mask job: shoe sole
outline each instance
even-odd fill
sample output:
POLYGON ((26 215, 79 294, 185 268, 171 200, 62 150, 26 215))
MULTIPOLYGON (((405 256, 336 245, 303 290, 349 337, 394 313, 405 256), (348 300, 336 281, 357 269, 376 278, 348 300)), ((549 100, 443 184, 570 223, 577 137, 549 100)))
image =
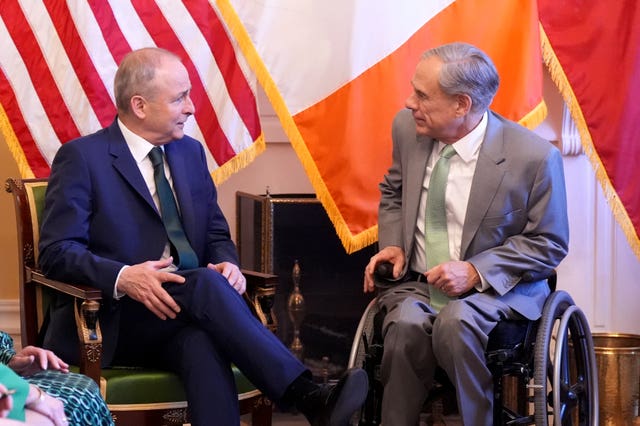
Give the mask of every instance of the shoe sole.
POLYGON ((348 426, 353 414, 357 409, 361 408, 365 401, 368 390, 368 378, 365 370, 357 370, 350 373, 346 379, 340 391, 340 396, 336 402, 329 424, 329 426, 348 426))

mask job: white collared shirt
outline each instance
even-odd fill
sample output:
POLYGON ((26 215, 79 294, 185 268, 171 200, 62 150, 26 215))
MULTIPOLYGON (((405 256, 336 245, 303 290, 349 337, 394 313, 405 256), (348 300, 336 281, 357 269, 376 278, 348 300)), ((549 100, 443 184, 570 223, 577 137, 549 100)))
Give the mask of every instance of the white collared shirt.
MULTIPOLYGON (((486 111, 479 124, 469 133, 457 141, 453 145, 457 154, 450 158, 450 166, 445 195, 445 204, 450 256, 451 260, 460 260, 460 255, 462 234, 470 192, 481 144, 485 136, 488 119, 486 111)), ((434 167, 445 144, 439 141, 433 145, 433 149, 426 166, 426 170, 420 196, 418 215, 417 219, 413 255, 410 261, 410 269, 419 272, 423 272, 427 270, 424 233, 429 181, 434 167)))
MULTIPOLYGON (((151 161, 148 155, 151 150, 157 146, 150 143, 127 128, 118 118, 117 122, 127 145, 140 171, 150 193, 159 212, 160 212, 160 205, 154 177, 154 169, 151 161)), ((166 160, 163 163, 166 177, 173 191, 173 183, 170 170, 166 160)), ((160 147, 164 152, 164 146, 160 147)), ((175 190, 174 195, 175 198, 175 190)))
MULTIPOLYGON (((141 173, 147 187, 153 199, 159 213, 160 211, 160 204, 154 177, 154 169, 148 154, 155 146, 131 131, 118 118, 117 122, 127 145, 141 173)), ((117 290, 117 283, 122 272, 128 265, 120 269, 116 278, 116 282, 114 286, 114 298, 118 299, 125 295, 117 290)), ((166 177, 171 187, 175 197, 175 192, 173 188, 173 183, 170 170, 166 161, 163 162, 166 177)), ((168 240, 160 259, 167 259, 170 255, 170 246, 168 240)), ((177 270, 176 266, 172 265, 164 270, 171 272, 177 270)))

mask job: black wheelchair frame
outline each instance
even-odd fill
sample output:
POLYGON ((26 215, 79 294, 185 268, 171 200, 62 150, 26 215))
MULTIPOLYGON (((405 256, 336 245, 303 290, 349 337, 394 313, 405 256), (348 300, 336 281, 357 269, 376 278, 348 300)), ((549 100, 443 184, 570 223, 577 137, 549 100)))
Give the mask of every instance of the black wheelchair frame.
MULTIPOLYGON (((554 273, 548 280, 551 292, 545 303, 541 318, 536 321, 521 320, 501 321, 490 334, 486 354, 487 364, 493 376, 494 384, 493 425, 592 425, 598 425, 598 390, 595 353, 591 334, 586 317, 567 292, 556 289, 556 277, 554 273), (509 377, 515 378, 516 384, 505 389, 505 380, 509 377)), ((376 298, 370 302, 360 320, 350 354, 349 367, 362 367, 369 375, 370 388, 364 407, 352 418, 352 424, 360 426, 371 426, 380 425, 381 408, 383 389, 380 373, 380 366, 384 349, 381 329, 384 313, 379 310, 376 298)), ((428 398, 428 402, 453 388, 442 369, 438 369, 435 386, 428 398)))

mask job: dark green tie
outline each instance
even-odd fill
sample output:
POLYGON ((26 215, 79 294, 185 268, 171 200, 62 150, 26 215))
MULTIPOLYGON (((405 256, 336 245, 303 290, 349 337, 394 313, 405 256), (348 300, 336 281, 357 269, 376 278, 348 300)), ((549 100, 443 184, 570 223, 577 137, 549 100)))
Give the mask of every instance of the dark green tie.
MULTIPOLYGON (((427 270, 439 264, 450 260, 448 236, 445 205, 445 193, 449 169, 449 160, 456 152, 452 145, 446 145, 441 152, 439 158, 432 171, 429 183, 427 199, 425 226, 425 245, 427 266, 427 270)), ((444 293, 432 286, 429 288, 431 301, 430 304, 437 312, 450 300, 444 293)))
POLYGON ((149 152, 149 156, 154 168, 154 177, 160 205, 161 214, 169 240, 171 247, 171 253, 174 257, 174 262, 180 270, 191 269, 198 267, 198 261, 197 257, 185 235, 179 215, 176 202, 171 188, 164 171, 163 150, 159 147, 155 147, 149 152))

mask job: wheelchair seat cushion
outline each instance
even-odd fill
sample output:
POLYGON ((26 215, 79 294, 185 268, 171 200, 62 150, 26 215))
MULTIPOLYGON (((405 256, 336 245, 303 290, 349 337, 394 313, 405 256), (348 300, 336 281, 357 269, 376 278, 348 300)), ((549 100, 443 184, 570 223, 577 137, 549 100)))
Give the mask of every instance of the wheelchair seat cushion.
POLYGON ((499 322, 489 335, 489 339, 487 348, 487 352, 496 350, 511 349, 518 345, 523 343, 533 322, 526 320, 505 320, 499 322))

